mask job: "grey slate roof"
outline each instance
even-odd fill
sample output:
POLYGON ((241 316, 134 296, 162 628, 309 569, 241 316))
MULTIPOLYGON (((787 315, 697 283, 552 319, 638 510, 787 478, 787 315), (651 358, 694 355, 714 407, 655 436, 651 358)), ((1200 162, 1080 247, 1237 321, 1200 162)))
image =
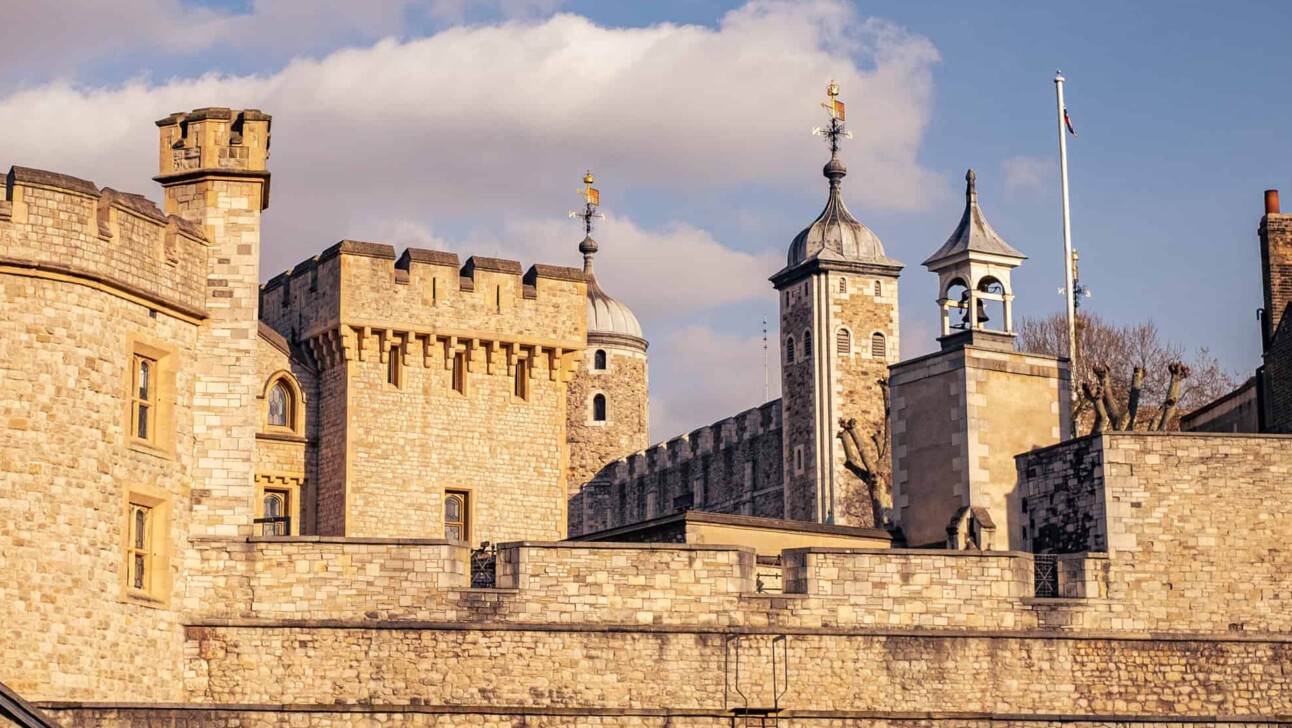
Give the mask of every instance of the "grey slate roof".
POLYGON ((841 198, 841 180, 846 174, 846 169, 836 156, 826 164, 823 173, 830 181, 830 192, 825 208, 814 222, 796 236, 788 250, 787 265, 791 267, 812 259, 853 261, 895 266, 901 266, 899 262, 887 257, 879 238, 867 227, 854 218, 848 211, 841 198))
POLYGON ((976 191, 976 175, 971 168, 966 175, 966 205, 961 221, 948 240, 932 255, 922 265, 930 266, 965 252, 977 252, 1015 258, 1023 261, 1026 257, 1003 240, 994 230, 986 220, 979 206, 976 191))

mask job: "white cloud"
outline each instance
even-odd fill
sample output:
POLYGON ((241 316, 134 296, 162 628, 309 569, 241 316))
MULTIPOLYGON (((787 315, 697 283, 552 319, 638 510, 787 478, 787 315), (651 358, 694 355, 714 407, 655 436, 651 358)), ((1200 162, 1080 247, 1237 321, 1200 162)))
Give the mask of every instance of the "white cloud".
MULTIPOLYGON (((762 337, 756 330, 761 321, 751 321, 752 333, 740 335, 718 331, 703 325, 692 325, 675 330, 651 347, 650 374, 653 383, 659 378, 670 384, 664 392, 652 385, 651 400, 651 443, 681 434, 765 403, 762 337)), ((780 397, 780 372, 776 338, 773 332, 770 344, 773 348, 767 357, 769 369, 769 400, 780 397)))
POLYGON ((297 60, 273 75, 179 78, 160 83, 136 80, 114 88, 83 88, 61 81, 0 97, 0 128, 24 146, 5 149, 5 161, 61 171, 133 191, 144 191, 156 156, 153 120, 174 111, 210 105, 259 107, 274 115, 274 208, 266 217, 266 264, 271 271, 303 258, 332 242, 359 217, 434 221, 474 216, 541 215, 571 205, 571 177, 588 165, 621 184, 662 187, 679 192, 750 183, 784 190, 817 182, 814 160, 821 158, 820 141, 806 133, 823 115, 817 105, 825 80, 838 79, 857 119, 846 160, 859 174, 849 179, 849 195, 870 207, 906 209, 928 202, 923 190, 943 183, 915 160, 929 110, 930 71, 938 57, 928 42, 877 21, 862 21, 845 3, 818 0, 798 3, 755 1, 726 16, 717 29, 666 24, 636 29, 605 28, 576 15, 562 14, 543 21, 450 28, 427 38, 338 51, 320 60, 297 60), (856 47, 857 62, 835 54, 839 46, 856 47))
POLYGON ((1032 192, 1042 190, 1052 185, 1058 174, 1057 165, 1050 157, 1020 157, 1005 158, 1002 162, 1002 167, 1006 191, 1011 192, 1021 191, 1032 192))

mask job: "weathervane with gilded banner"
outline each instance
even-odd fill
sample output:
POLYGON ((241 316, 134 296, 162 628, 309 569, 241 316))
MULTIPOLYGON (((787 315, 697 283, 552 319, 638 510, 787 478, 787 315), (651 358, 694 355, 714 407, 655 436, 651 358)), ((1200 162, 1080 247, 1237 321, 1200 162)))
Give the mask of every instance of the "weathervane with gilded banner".
POLYGON ((583 211, 569 211, 569 217, 573 218, 577 217, 583 220, 585 229, 585 235, 590 235, 593 224, 593 219, 604 219, 604 215, 598 214, 597 209, 599 205, 599 190, 591 186, 595 181, 595 177, 589 169, 583 177, 584 187, 576 191, 584 200, 585 204, 583 211))
POLYGON ((824 136, 830 144, 832 155, 838 152, 840 138, 852 138, 852 134, 845 129, 845 104, 838 99, 839 91, 838 85, 832 80, 827 88, 828 101, 820 103, 822 107, 826 109, 830 119, 829 127, 813 127, 813 134, 824 136))

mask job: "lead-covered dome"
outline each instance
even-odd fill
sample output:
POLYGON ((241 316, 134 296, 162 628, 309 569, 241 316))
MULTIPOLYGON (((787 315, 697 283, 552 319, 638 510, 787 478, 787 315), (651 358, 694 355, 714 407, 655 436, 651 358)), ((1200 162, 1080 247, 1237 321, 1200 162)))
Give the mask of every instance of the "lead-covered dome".
POLYGON ((816 220, 795 237, 788 251, 787 264, 790 268, 812 259, 842 260, 889 265, 901 265, 896 261, 887 257, 879 238, 867 227, 850 214, 841 198, 841 181, 847 170, 837 156, 833 156, 824 168, 823 173, 830 181, 830 191, 826 206, 816 220))
POLYGON ((640 325, 636 317, 628 307, 612 297, 601 288, 593 272, 592 258, 599 248, 596 242, 589 235, 580 243, 579 250, 584 256, 585 262, 584 271, 587 277, 587 331, 589 335, 599 334, 625 336, 644 340, 640 325))

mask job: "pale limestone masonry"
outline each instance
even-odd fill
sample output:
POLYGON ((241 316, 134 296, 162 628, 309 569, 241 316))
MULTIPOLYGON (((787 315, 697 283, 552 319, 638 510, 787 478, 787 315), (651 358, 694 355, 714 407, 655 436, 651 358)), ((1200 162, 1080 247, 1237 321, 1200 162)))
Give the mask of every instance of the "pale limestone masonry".
MULTIPOLYGON (((168 216, 143 199, 69 177, 17 167, 7 175, 0 217, 0 458, 0 680, 69 726, 746 726, 746 711, 774 711, 762 725, 1015 728, 1292 725, 1292 560, 1292 437, 1116 433, 1027 450, 1057 439, 1059 364, 1002 351, 960 352, 970 363, 928 372, 929 392, 895 383, 898 411, 916 404, 923 415, 904 419, 899 445, 939 435, 941 421, 967 427, 965 456, 932 446, 915 452, 935 474, 961 468, 1003 522, 1015 524, 1025 550, 838 548, 815 544, 779 550, 782 592, 760 592, 764 557, 752 545, 560 542, 568 522, 570 385, 588 346, 586 278, 577 270, 426 251, 345 240, 256 290, 260 211, 266 206, 269 117, 251 110, 204 109, 163 120, 160 159, 168 216), (155 363, 149 436, 135 437, 135 354, 155 363), (259 523, 267 489, 292 494, 287 535, 261 536, 281 524, 259 523), (447 539, 443 494, 453 488, 471 496, 462 538, 447 539), (143 546, 132 545, 132 503, 151 509, 143 546), (147 588, 131 589, 126 574, 139 557, 149 564, 147 588), (284 385, 286 420, 271 424, 268 412, 284 385), (1053 575, 1057 597, 1038 597, 1038 579, 1053 575)), ((627 521, 688 502, 734 510, 804 509, 815 520, 829 493, 813 484, 803 499, 786 495, 789 435, 776 401, 615 464, 593 510, 627 521)), ((805 324, 830 333, 841 318, 883 329, 895 314, 895 285, 875 296, 871 274, 825 267, 804 272, 820 293, 805 324)), ((866 381, 897 347, 895 327, 887 348, 847 372, 856 388, 813 373, 810 394, 835 414, 876 412, 866 381)), ((817 446, 801 474, 837 467, 817 446)), ((816 359, 813 371, 845 371, 843 361, 816 359)), ((828 335, 816 335, 815 350, 838 350, 828 335)))
POLYGON ((942 351, 892 366, 892 436, 894 518, 911 546, 934 546, 947 543, 947 526, 958 509, 969 506, 986 508, 998 530, 996 549, 1022 548, 1022 531, 1017 519, 1019 492, 1013 458, 1016 454, 1058 442, 1067 430, 1070 386, 1067 361, 1052 357, 1016 352, 996 340, 992 333, 975 331, 944 338, 942 351))
POLYGON ((570 499, 571 523, 579 527, 569 535, 580 535, 634 523, 686 509, 774 518, 783 518, 782 455, 780 399, 609 463, 592 481, 570 499))

